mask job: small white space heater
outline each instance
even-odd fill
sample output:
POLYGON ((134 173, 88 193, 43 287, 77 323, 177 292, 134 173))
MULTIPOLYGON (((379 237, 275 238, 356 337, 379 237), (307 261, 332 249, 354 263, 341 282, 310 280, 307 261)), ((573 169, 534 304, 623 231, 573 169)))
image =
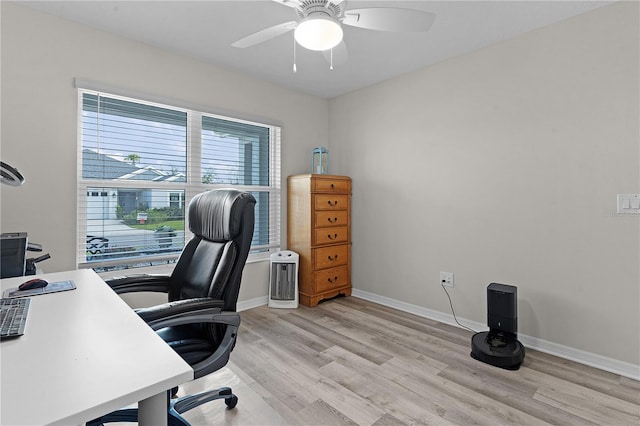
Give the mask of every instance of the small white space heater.
POLYGON ((268 306, 271 308, 297 308, 299 299, 298 292, 298 277, 299 255, 294 252, 285 250, 270 255, 270 278, 268 306))

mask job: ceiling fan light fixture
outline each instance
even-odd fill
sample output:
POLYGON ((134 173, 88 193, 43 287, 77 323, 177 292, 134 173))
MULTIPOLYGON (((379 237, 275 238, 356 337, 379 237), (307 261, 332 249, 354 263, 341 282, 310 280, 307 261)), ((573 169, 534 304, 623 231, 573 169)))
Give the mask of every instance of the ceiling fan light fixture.
POLYGON ((343 35, 343 31, 339 22, 335 19, 328 16, 320 15, 322 16, 310 16, 299 23, 295 30, 294 36, 297 43, 310 50, 319 51, 324 51, 332 48, 336 46, 342 41, 343 35))

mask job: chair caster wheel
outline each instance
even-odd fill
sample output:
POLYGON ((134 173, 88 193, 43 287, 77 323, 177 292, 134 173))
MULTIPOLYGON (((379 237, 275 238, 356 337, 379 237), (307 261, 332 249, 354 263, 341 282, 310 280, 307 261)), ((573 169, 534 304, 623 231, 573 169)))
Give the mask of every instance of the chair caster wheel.
POLYGON ((225 403, 229 409, 233 409, 237 404, 238 400, 237 396, 232 396, 232 397, 225 399, 225 403))

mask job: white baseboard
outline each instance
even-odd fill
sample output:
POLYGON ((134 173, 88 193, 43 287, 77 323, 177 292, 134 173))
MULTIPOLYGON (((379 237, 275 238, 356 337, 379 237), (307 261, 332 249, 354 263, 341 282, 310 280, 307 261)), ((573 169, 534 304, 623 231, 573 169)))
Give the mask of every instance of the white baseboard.
POLYGON ((238 312, 250 309, 264 305, 268 305, 268 296, 262 296, 260 297, 251 299, 243 301, 239 301, 237 304, 237 310, 238 312))
MULTIPOLYGON (((637 365, 592 353, 526 335, 518 334, 518 338, 525 347, 573 361, 636 380, 640 380, 640 365, 637 365)), ((352 296, 387 306, 409 313, 454 326, 459 327, 452 315, 404 302, 358 289, 352 288, 352 296)), ((478 322, 457 318, 461 323, 476 331, 484 331, 488 330, 487 326, 478 322)))

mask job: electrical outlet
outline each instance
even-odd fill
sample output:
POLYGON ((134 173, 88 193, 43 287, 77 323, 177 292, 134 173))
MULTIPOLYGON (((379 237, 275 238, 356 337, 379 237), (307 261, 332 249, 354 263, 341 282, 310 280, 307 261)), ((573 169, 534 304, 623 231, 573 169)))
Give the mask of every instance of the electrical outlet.
POLYGON ((449 272, 440 272, 440 284, 446 287, 454 287, 454 274, 449 272))

